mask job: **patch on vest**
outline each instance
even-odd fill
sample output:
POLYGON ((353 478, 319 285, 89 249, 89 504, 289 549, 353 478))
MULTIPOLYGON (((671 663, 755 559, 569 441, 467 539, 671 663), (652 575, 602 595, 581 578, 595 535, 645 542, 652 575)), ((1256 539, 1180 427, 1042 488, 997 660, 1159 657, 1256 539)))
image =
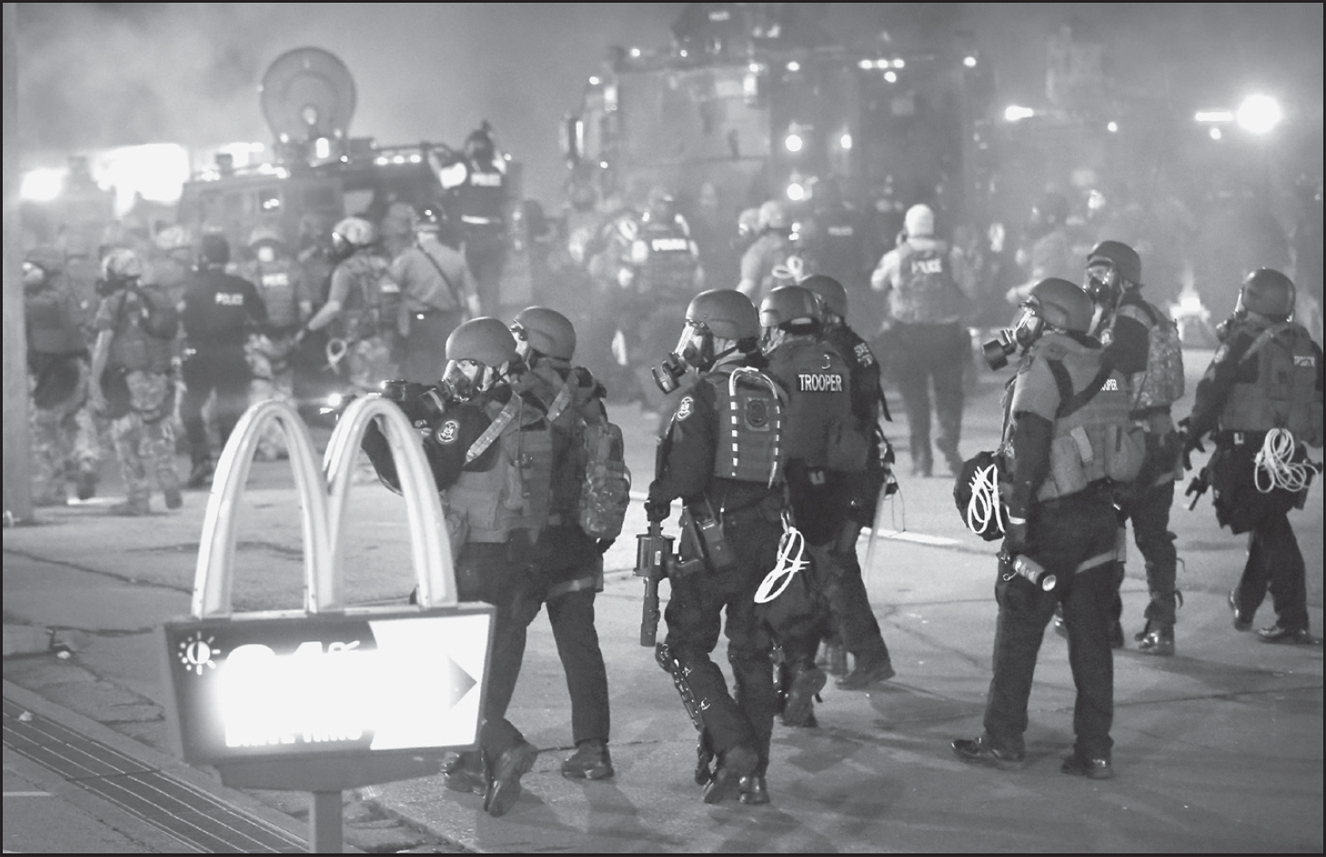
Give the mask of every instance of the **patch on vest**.
POLYGON ((217 292, 215 295, 215 303, 224 306, 243 306, 244 302, 244 295, 241 293, 235 293, 217 292))
POLYGON ((457 439, 459 432, 459 425, 457 420, 446 420, 438 429, 435 434, 437 442, 444 444, 448 444, 452 443, 457 439))
POLYGON ((679 421, 684 420, 692 414, 693 410, 693 401, 692 397, 688 396, 682 399, 675 414, 675 418, 679 421))
POLYGON ((867 343, 862 342, 857 344, 854 348, 855 355, 860 366, 867 367, 873 365, 874 361, 873 355, 867 343))
POLYGON ((743 418, 747 427, 754 430, 764 431, 768 430, 770 423, 770 415, 767 401, 763 399, 750 399, 745 404, 743 418))
POLYGON ((1119 386, 1115 378, 1108 378, 1100 389, 1103 391, 1119 391, 1119 386))
POLYGON ((1294 356, 1294 363, 1295 367, 1300 367, 1311 368, 1315 366, 1315 357, 1310 355, 1306 356, 1294 356))
POLYGON ((841 374, 835 373, 799 373, 798 378, 799 392, 843 392, 843 378, 841 374))

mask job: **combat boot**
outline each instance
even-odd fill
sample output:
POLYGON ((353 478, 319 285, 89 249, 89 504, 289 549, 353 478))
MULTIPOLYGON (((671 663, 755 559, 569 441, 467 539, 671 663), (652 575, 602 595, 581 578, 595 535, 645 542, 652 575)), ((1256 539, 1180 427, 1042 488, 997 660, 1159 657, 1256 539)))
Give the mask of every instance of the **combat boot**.
POLYGON ((783 724, 790 727, 799 727, 812 728, 818 725, 814 717, 813 703, 816 696, 823 688, 827 681, 827 676, 824 671, 812 665, 794 671, 784 706, 782 717, 783 724))
POLYGON ((487 789, 487 780, 480 755, 476 750, 459 754, 445 763, 443 767, 444 783, 449 790, 483 795, 487 789))
POLYGON ((561 774, 568 779, 585 779, 596 780, 614 777, 614 771, 606 742, 598 739, 589 739, 578 743, 576 752, 564 761, 561 767, 561 774))
POLYGON ((766 777, 757 775, 752 775, 741 778, 739 782, 740 792, 740 803, 748 805, 764 805, 769 803, 770 799, 768 794, 766 777))
POLYGON ((1175 652, 1173 626, 1149 622, 1142 632, 1136 635, 1139 653, 1161 656, 1173 656, 1175 652))
POLYGON ((166 508, 172 510, 182 508, 183 500, 180 489, 178 477, 172 469, 158 477, 163 491, 166 508))
POLYGON ((97 485, 99 481, 99 475, 95 469, 85 468, 81 468, 78 473, 76 479, 76 484, 77 496, 79 500, 84 501, 91 499, 96 495, 97 485))
POLYGON ((711 780, 705 788, 703 799, 705 804, 716 804, 727 798, 740 793, 741 781, 753 774, 758 765, 758 755, 754 750, 738 744, 720 755, 720 760, 711 780))
POLYGON ((528 742, 523 740, 499 755, 492 768, 492 778, 485 795, 484 808, 490 816, 501 817, 513 807, 522 790, 521 777, 530 771, 539 753, 538 749, 528 742))
POLYGON ((186 486, 190 489, 199 489, 209 486, 214 472, 214 467, 210 459, 204 459, 193 464, 186 486))
POLYGON ((896 674, 888 657, 877 653, 864 654, 857 658, 853 670, 837 682, 837 688, 845 690, 857 690, 868 689, 892 678, 896 674))

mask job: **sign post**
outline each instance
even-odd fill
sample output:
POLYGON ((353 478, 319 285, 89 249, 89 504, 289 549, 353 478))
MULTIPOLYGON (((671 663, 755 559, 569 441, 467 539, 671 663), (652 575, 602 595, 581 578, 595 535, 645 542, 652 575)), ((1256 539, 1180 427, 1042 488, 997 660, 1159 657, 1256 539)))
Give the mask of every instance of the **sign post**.
POLYGON ((378 397, 355 400, 338 423, 320 470, 309 433, 292 405, 272 400, 255 405, 243 416, 222 454, 205 516, 190 617, 164 623, 162 633, 168 712, 178 753, 189 763, 213 765, 228 786, 311 792, 311 852, 342 851, 341 793, 344 789, 438 773, 445 752, 477 747, 492 633, 493 607, 478 603, 458 603, 449 541, 435 485, 413 428, 396 405, 378 397), (231 606, 236 511, 260 437, 273 422, 284 432, 300 498, 304 547, 305 603, 303 610, 232 613, 231 606), (340 544, 343 516, 360 443, 371 421, 381 417, 395 459, 406 504, 418 590, 418 606, 346 608, 340 544))

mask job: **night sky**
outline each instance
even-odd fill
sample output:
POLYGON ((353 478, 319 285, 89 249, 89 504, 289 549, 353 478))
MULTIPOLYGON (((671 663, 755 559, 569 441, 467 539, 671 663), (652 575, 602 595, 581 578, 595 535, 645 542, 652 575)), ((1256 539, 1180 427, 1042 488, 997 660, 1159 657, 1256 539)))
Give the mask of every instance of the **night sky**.
MULTIPOLYGON (((292 47, 319 46, 342 58, 357 82, 358 105, 350 133, 390 144, 433 139, 457 145, 484 118, 492 122, 504 147, 526 163, 527 197, 553 198, 563 178, 556 133, 562 115, 574 110, 584 81, 598 66, 609 44, 664 47, 682 4, 36 4, 18 4, 20 150, 24 166, 63 162, 65 154, 83 149, 152 142, 176 142, 199 148, 240 140, 271 141, 258 104, 257 87, 269 62, 292 47)), ((1161 91, 1209 106, 1259 87, 1275 90, 1296 118, 1320 126, 1322 111, 1322 4, 819 4, 810 11, 835 33, 867 44, 887 36, 897 46, 969 34, 995 65, 1000 90, 1013 102, 1042 96, 1045 38, 1065 23, 1106 42, 1110 70, 1121 89, 1141 93, 1161 91)))

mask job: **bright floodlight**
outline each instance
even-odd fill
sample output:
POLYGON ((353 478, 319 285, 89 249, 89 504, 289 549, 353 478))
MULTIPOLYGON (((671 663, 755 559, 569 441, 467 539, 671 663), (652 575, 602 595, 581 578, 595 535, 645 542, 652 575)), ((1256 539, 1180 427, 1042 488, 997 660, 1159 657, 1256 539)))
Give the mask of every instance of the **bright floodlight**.
POLYGON ((806 191, 804 186, 798 182, 792 181, 788 186, 786 190, 786 194, 789 200, 795 202, 800 202, 806 198, 806 191))
POLYGON ((785 146, 788 151, 794 153, 800 152, 803 147, 803 141, 799 134, 793 133, 789 133, 785 140, 785 146))
POLYGON ((59 196, 63 188, 66 170, 55 168, 44 168, 31 170, 23 176, 20 191, 21 197, 28 200, 40 202, 50 201, 59 196))
POLYGON ((1024 119, 1029 118, 1035 115, 1034 110, 1030 108, 1016 105, 1011 105, 1006 108, 1004 115, 1005 121, 1014 122, 1024 119))
POLYGON ((1239 107, 1236 114, 1236 121, 1243 129, 1251 133, 1260 134, 1268 133, 1282 120, 1283 114, 1277 101, 1269 96, 1263 95, 1252 95, 1245 99, 1239 107))
POLYGON ((850 133, 845 132, 841 134, 839 141, 840 148, 846 150, 850 150, 853 144, 853 140, 850 133))
POLYGON ((963 62, 964 66, 968 68, 972 68, 976 67, 977 63, 977 57, 969 55, 964 58, 963 62))

